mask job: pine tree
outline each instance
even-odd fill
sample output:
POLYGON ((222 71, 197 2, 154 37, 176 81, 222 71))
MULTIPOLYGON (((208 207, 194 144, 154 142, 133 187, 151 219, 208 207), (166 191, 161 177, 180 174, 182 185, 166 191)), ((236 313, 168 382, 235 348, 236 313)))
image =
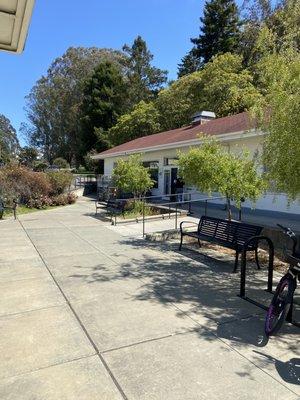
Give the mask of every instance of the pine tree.
POLYGON ((178 64, 178 78, 184 77, 183 76, 197 71, 200 69, 201 65, 197 56, 195 53, 195 48, 193 48, 182 58, 181 63, 178 64))
POLYGON ((234 0, 211 0, 205 4, 204 15, 200 20, 202 24, 201 32, 198 38, 191 39, 191 41, 195 46, 195 53, 198 60, 207 63, 214 55, 229 52, 233 52, 237 47, 239 32, 239 19, 237 6, 234 0))
POLYGON ((101 132, 105 132, 115 124, 119 116, 126 111, 124 106, 126 97, 126 86, 122 75, 119 69, 111 62, 104 62, 99 64, 91 78, 87 81, 84 92, 84 98, 81 110, 81 154, 85 154, 92 149, 96 149, 100 151, 105 149, 105 145, 101 140, 101 132))
POLYGON ((138 36, 131 47, 127 45, 123 45, 123 50, 127 56, 126 65, 129 84, 129 101, 131 102, 131 106, 138 103, 143 100, 145 101, 153 99, 163 85, 167 80, 167 71, 162 70, 151 65, 153 58, 153 56, 147 47, 146 43, 141 36, 138 36))

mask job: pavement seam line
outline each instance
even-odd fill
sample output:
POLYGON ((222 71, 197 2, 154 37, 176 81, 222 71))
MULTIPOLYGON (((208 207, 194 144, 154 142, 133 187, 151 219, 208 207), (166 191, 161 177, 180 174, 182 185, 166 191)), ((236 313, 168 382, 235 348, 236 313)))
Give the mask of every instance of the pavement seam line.
POLYGON ((52 363, 54 364, 49 364, 49 365, 27 371, 3 378, 0 379, 0 385, 1 387, 1 383, 9 379, 19 378, 19 377, 27 375, 50 368, 62 365, 67 364, 81 360, 87 359, 90 358, 95 357, 97 356, 96 352, 95 354, 93 354, 85 356, 77 357, 73 359, 68 359, 62 362, 52 363))
POLYGON ((150 339, 142 340, 144 341, 137 342, 122 346, 106 350, 99 352, 103 355, 104 355, 108 353, 120 350, 137 346, 147 343, 163 340, 168 338, 177 336, 190 334, 194 332, 193 330, 188 330, 181 332, 177 332, 166 335, 163 336, 150 339))
POLYGON ((84 325, 77 314, 75 310, 72 306, 69 300, 60 286, 58 282, 51 271, 46 262, 37 248, 20 220, 18 220, 26 235, 29 239, 39 256, 53 280, 67 304, 73 315, 77 321, 82 330, 98 356, 102 364, 110 376, 115 385, 120 393, 120 394, 124 400, 128 400, 128 399, 120 385, 107 364, 101 355, 97 347, 84 325))
POLYGON ((15 313, 5 314, 1 314, 0 316, 0 320, 3 319, 9 318, 13 316, 17 316, 26 314, 31 313, 37 312, 43 310, 44 310, 61 307, 62 306, 65 304, 63 303, 59 304, 46 307, 44 307, 28 310, 23 311, 15 313))

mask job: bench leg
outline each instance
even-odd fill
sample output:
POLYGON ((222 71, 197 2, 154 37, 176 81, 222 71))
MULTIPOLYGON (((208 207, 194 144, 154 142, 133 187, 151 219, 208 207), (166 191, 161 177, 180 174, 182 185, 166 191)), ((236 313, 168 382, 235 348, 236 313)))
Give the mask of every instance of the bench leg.
POLYGON ((257 269, 260 270, 261 268, 259 263, 258 252, 258 248, 256 248, 255 251, 255 260, 257 265, 257 269))
POLYGON ((201 243, 199 237, 198 239, 198 243, 199 247, 201 247, 201 243))
POLYGON ((233 273, 236 273, 237 271, 238 264, 239 258, 239 253, 240 252, 236 251, 235 259, 234 270, 233 268, 233 273))
POLYGON ((181 251, 182 247, 183 240, 183 236, 181 233, 181 238, 179 247, 179 251, 181 251))

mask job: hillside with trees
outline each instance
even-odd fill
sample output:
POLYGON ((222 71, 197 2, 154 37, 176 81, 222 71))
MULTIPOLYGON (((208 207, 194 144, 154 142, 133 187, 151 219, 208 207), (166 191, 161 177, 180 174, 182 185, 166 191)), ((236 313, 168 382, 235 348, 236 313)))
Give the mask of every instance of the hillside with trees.
MULTIPOLYGON (((200 24, 198 37, 190 39, 192 47, 179 63, 177 80, 167 84, 167 72, 155 66, 153 55, 142 37, 138 35, 133 43, 124 45, 120 50, 92 48, 70 48, 51 64, 46 75, 41 77, 34 86, 26 99, 27 124, 23 126, 22 132, 27 138, 29 147, 35 147, 46 161, 51 164, 55 158, 63 157, 72 167, 90 163, 90 155, 138 137, 187 125, 193 112, 204 109, 214 111, 218 117, 235 114, 247 110, 256 115, 263 126, 270 134, 265 144, 264 161, 273 183, 278 180, 277 189, 288 191, 292 199, 299 190, 299 182, 291 176, 299 175, 299 102, 300 0, 287 0, 275 2, 260 0, 247 1, 241 10, 233 0, 209 0, 205 4, 200 24), (294 161, 292 166, 288 167, 287 156, 294 161), (261 117, 267 109, 269 118, 261 117)), ((8 146, 3 144, 3 133, 1 139, 2 158, 6 156, 8 146)), ((12 133, 12 146, 16 148, 17 144, 12 133)))

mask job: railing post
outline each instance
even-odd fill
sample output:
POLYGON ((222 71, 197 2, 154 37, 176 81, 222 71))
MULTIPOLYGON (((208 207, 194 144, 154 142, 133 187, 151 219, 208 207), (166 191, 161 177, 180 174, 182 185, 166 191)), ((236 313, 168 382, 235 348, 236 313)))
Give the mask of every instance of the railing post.
POLYGON ((207 200, 205 200, 205 216, 207 216, 207 200))
POLYGON ((177 230, 177 206, 178 206, 176 202, 175 211, 175 230, 177 230))
POLYGON ((145 200, 143 200, 142 205, 142 210, 143 226, 143 238, 145 235, 145 200))
POLYGON ((169 202, 169 220, 170 218, 170 210, 171 206, 169 202))
POLYGON ((268 242, 269 246, 269 255, 268 274, 268 284, 267 291, 271 293, 272 293, 273 285, 273 273, 274 255, 274 247, 273 243, 269 238, 268 242))

